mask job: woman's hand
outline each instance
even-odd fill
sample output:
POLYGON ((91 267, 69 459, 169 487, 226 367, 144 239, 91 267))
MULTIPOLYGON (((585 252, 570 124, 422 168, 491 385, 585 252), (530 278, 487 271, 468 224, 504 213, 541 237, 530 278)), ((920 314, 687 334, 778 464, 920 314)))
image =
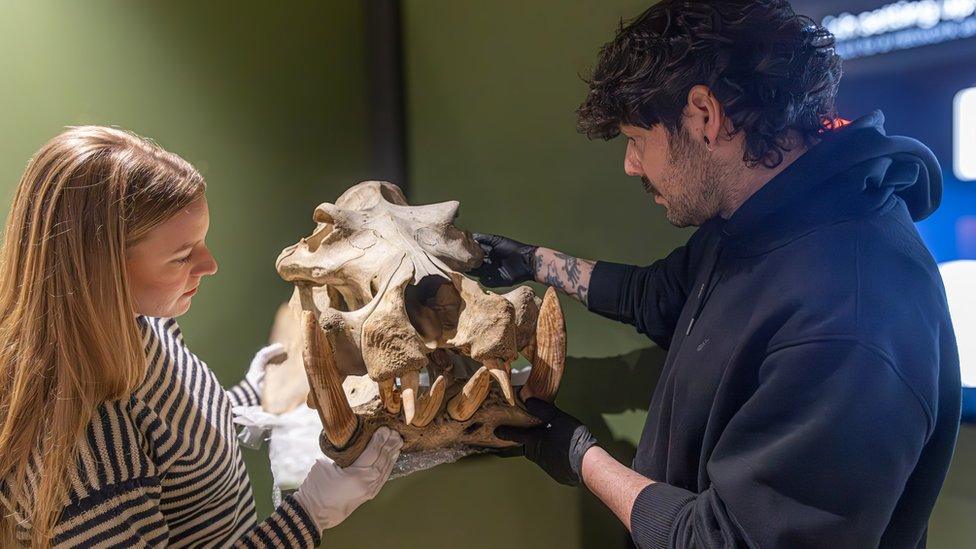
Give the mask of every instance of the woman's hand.
POLYGON ((257 393, 259 397, 263 397, 263 382, 267 365, 282 363, 287 357, 287 353, 283 344, 279 343, 274 343, 259 350, 255 355, 251 362, 245 378, 257 393))
POLYGON ((341 468, 328 458, 321 458, 315 463, 294 497, 312 518, 321 531, 338 525, 363 503, 375 497, 387 480, 399 454, 403 441, 399 434, 386 427, 381 427, 376 432, 360 457, 349 467, 341 468))

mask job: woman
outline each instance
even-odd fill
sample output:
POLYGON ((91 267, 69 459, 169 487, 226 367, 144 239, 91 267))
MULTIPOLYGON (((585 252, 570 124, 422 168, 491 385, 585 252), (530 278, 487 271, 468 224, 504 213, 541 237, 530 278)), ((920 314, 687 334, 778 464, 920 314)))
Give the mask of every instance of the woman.
POLYGON ((188 310, 202 278, 214 274, 218 268, 205 242, 209 221, 204 179, 190 164, 147 140, 117 129, 89 126, 68 129, 43 146, 26 167, 9 214, 0 261, 0 498, 3 509, 0 545, 63 546, 315 546, 322 530, 336 525, 363 502, 374 497, 387 478, 403 441, 387 428, 379 431, 360 460, 344 470, 325 460, 316 463, 301 488, 264 521, 256 524, 253 498, 232 423, 231 406, 259 404, 262 372, 272 348, 259 352, 244 382, 225 393, 211 370, 187 349, 174 319, 188 310))

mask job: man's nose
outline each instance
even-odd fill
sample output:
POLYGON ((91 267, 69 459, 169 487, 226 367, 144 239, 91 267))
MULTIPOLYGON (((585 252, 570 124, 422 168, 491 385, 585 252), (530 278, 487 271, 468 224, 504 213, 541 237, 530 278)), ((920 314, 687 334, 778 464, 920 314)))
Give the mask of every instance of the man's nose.
POLYGON ((642 168, 639 163, 634 160, 630 155, 625 156, 624 169, 625 173, 629 176, 636 177, 640 177, 644 176, 642 168))
POLYGON ((628 140, 627 149, 626 147, 624 162, 624 171, 629 176, 636 177, 640 177, 644 176, 641 164, 635 152, 634 147, 632 142, 628 140))

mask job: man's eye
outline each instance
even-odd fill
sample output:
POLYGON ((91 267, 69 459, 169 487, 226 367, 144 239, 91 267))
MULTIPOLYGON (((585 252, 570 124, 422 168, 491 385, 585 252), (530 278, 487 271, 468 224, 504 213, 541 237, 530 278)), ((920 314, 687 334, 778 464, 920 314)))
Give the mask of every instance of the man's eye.
POLYGON ((188 254, 188 255, 182 258, 177 259, 176 262, 179 263, 184 264, 188 263, 190 259, 192 254, 188 254))

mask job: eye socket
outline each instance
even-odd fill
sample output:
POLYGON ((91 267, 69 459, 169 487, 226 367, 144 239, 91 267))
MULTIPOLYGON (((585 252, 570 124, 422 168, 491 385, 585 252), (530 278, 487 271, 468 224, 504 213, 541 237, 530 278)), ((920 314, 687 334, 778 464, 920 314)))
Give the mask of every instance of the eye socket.
POLYGON ((179 263, 180 264, 188 264, 192 256, 192 251, 191 253, 186 255, 185 257, 176 259, 175 262, 179 263))

